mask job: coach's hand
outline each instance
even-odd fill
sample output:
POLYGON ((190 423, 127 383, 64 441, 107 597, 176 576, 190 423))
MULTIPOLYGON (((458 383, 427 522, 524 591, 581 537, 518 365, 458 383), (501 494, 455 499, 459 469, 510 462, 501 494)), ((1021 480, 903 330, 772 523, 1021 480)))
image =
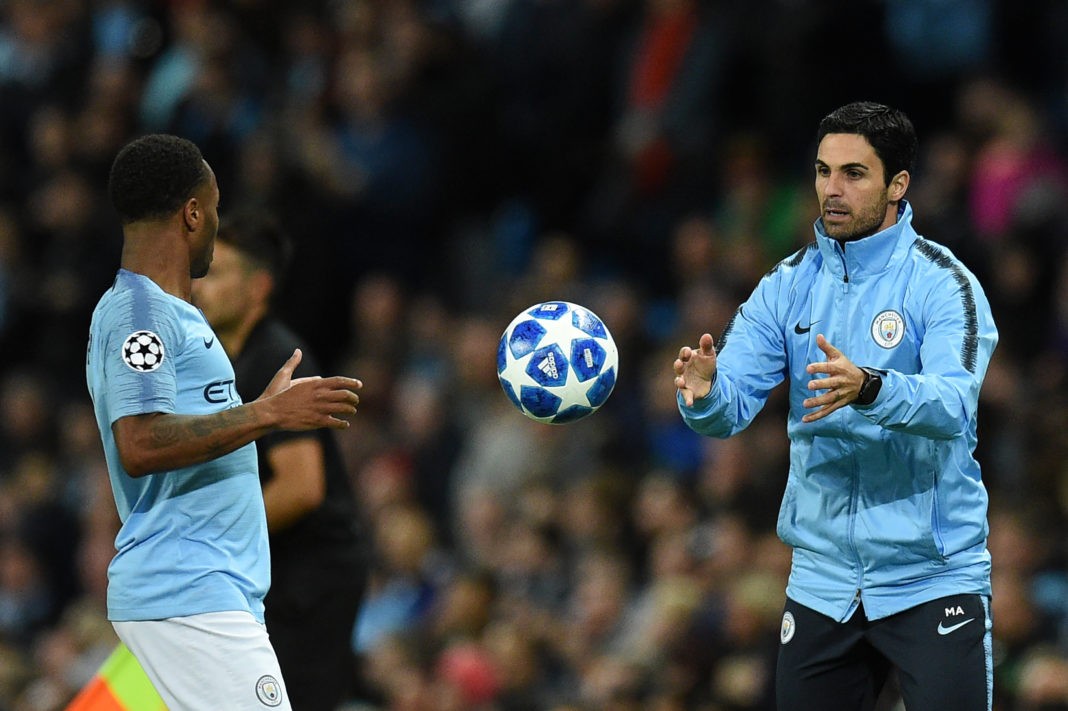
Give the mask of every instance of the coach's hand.
POLYGON ((806 369, 810 375, 822 374, 826 377, 818 377, 810 381, 807 386, 809 390, 826 391, 819 395, 805 399, 802 404, 806 408, 820 408, 803 416, 802 421, 807 423, 816 421, 853 402, 857 399, 865 378, 864 372, 829 342, 821 333, 816 336, 816 344, 827 357, 826 361, 810 363, 806 369))
POLYGON ((675 386, 681 394, 686 405, 691 407, 696 400, 706 397, 711 389, 711 384, 716 372, 716 354, 712 336, 706 332, 700 337, 697 349, 685 346, 680 349, 679 356, 674 362, 675 386))

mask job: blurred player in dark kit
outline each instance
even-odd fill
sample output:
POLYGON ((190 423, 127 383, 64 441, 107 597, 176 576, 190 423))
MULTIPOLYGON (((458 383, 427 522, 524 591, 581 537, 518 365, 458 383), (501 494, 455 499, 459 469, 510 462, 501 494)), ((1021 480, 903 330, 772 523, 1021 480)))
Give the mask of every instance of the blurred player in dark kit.
MULTIPOLYGON (((351 689, 355 667, 351 643, 352 631, 367 579, 364 528, 333 433, 323 430, 303 433, 273 432, 257 440, 260 474, 269 532, 273 579, 266 601, 265 621, 294 707, 301 711, 333 711, 351 689)), ((212 267, 205 277, 194 282, 193 300, 204 312, 234 364, 238 395, 250 398, 272 378, 271 365, 278 356, 300 348, 304 356, 294 375, 301 378, 318 374, 318 367, 297 335, 271 314, 271 301, 291 256, 291 243, 277 221, 258 212, 244 211, 232 215, 220 225, 212 267)))

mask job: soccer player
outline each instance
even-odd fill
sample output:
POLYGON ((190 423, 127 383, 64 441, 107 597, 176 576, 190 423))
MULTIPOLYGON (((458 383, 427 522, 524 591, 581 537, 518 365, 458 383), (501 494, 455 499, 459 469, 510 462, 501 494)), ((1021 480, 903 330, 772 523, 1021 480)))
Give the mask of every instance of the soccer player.
POLYGON ((694 347, 682 347, 673 367, 681 416, 695 432, 725 438, 743 430, 756 416, 777 384, 788 381, 790 465, 777 533, 793 550, 777 664, 776 693, 779 711, 872 708, 891 669, 895 669, 907 709, 975 711, 992 707, 990 554, 987 549, 987 495, 975 457, 978 394, 998 337, 986 296, 974 275, 946 248, 921 237, 912 226, 913 209, 905 199, 918 142, 912 123, 900 111, 868 101, 842 106, 820 121, 814 183, 822 216, 815 221, 815 241, 771 269, 737 311, 717 343, 705 332, 694 347))
POLYGON ((270 581, 267 527, 259 481, 254 440, 272 431, 347 427, 358 406, 359 380, 340 376, 292 380, 292 374, 302 358, 299 350, 286 360, 260 397, 244 405, 234 389, 234 369, 202 313, 190 304, 191 282, 209 271, 218 223, 219 190, 213 172, 193 143, 174 136, 148 134, 122 147, 111 166, 108 191, 123 226, 124 243, 119 272, 95 309, 90 328, 86 372, 121 524, 116 540, 116 554, 109 567, 108 614, 119 637, 134 654, 171 710, 290 708, 279 666, 263 624, 264 600, 270 581))
MULTIPOLYGON (((256 441, 270 540, 273 583, 265 601, 265 622, 278 658, 292 705, 301 711, 335 711, 352 687, 355 662, 351 641, 356 617, 367 580, 368 563, 364 530, 333 431, 323 429, 312 432, 273 432, 256 441)), ((271 313, 271 302, 289 259, 292 245, 276 220, 257 211, 240 211, 223 220, 217 236, 214 261, 207 275, 193 283, 193 303, 201 309, 234 364, 238 396, 251 400, 269 384, 277 364, 299 347, 304 356, 296 375, 310 375, 320 372, 298 337, 271 313)))

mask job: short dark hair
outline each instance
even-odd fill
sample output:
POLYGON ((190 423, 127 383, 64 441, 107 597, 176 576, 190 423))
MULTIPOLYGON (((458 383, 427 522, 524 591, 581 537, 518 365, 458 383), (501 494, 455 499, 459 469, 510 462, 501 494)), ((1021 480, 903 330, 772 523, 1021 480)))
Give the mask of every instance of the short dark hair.
POLYGON ((888 186, 892 177, 902 171, 913 171, 918 148, 918 141, 915 129, 909 118, 902 111, 874 102, 862 101, 848 104, 833 111, 821 120, 817 134, 817 145, 829 133, 859 134, 868 141, 883 164, 885 173, 884 178, 888 186))
POLYGON ((163 134, 149 134, 136 139, 125 145, 117 154, 110 169, 108 189, 110 200, 124 225, 143 220, 163 218, 174 214, 195 191, 211 177, 199 148, 190 141, 176 136, 163 134))
POLYGON ((229 213, 221 220, 216 239, 235 248, 247 259, 258 267, 269 271, 276 281, 280 281, 284 275, 292 257, 293 247, 288 235, 274 216, 259 209, 251 208, 239 208, 229 213))

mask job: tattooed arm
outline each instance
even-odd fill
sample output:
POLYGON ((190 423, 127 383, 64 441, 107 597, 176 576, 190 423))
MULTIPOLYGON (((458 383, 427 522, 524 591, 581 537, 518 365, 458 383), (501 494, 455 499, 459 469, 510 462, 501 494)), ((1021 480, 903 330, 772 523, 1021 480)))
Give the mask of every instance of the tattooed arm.
POLYGON ((350 424, 345 418, 356 414, 359 398, 355 391, 362 387, 360 380, 339 376, 290 379, 301 356, 299 349, 277 373, 262 395, 253 402, 208 415, 189 415, 154 413, 119 418, 112 426, 123 467, 130 476, 137 477, 154 472, 175 469, 207 461, 236 450, 272 430, 310 430, 324 427, 345 428, 350 424))

